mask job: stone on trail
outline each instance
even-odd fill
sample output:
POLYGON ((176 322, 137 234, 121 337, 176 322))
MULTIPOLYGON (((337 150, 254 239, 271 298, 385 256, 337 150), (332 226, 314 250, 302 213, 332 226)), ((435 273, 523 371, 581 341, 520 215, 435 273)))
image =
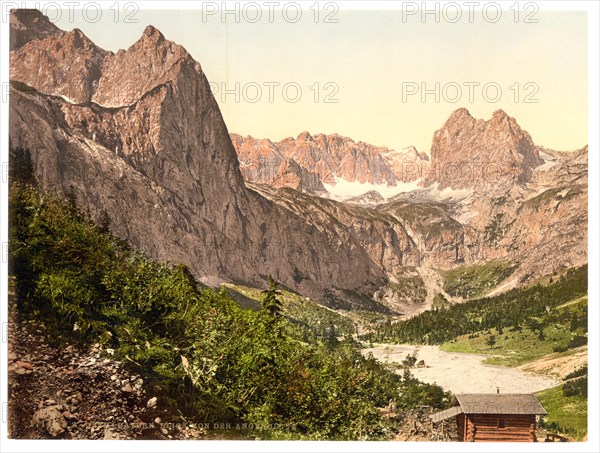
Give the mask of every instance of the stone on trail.
POLYGON ((56 437, 64 433, 67 427, 67 423, 62 413, 58 410, 56 406, 49 406, 51 407, 42 408, 35 411, 32 420, 32 426, 39 428, 43 428, 52 437, 56 437))
POLYGON ((33 367, 31 363, 23 361, 17 361, 16 364, 19 368, 22 368, 28 370, 33 370, 33 367))

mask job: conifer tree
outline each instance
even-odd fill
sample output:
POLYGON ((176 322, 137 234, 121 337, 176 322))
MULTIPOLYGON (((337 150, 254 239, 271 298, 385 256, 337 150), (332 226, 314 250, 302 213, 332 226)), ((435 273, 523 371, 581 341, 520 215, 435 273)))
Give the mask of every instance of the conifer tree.
POLYGON ((269 275, 269 289, 262 291, 263 295, 263 299, 262 304, 263 310, 267 311, 272 318, 278 318, 281 316, 282 304, 278 297, 282 294, 278 289, 278 285, 276 281, 269 275))

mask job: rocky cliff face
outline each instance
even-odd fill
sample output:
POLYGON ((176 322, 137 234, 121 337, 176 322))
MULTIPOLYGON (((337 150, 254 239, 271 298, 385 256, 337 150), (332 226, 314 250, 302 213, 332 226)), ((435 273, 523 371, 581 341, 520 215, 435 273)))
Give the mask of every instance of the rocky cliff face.
POLYGON ((33 9, 14 9, 10 16, 10 50, 14 50, 33 40, 40 40, 52 36, 62 36, 65 32, 59 29, 43 15, 40 11, 33 9))
POLYGON ((326 193, 320 173, 301 166, 293 159, 283 154, 277 145, 267 139, 261 140, 256 140, 249 137, 242 137, 236 134, 231 134, 231 139, 239 159, 241 172, 246 181, 263 184, 267 184, 274 187, 289 187, 309 193, 321 194, 326 193))
POLYGON ((278 142, 231 134, 233 143, 240 161, 242 173, 247 182, 266 184, 276 187, 289 187, 310 193, 319 194, 326 193, 323 184, 335 184, 340 181, 396 186, 400 182, 410 182, 419 178, 418 170, 423 163, 428 161, 428 156, 412 147, 401 150, 394 150, 384 147, 378 147, 335 134, 328 135, 320 134, 312 135, 307 132, 302 132, 295 138, 290 137, 278 142), (294 166, 293 177, 289 177, 290 173, 290 166, 294 166))
POLYGON ((110 214, 113 232, 156 259, 187 264, 199 278, 210 285, 229 280, 260 286, 270 274, 289 288, 334 307, 408 312, 425 309, 441 286, 437 270, 498 260, 507 260, 516 271, 499 288, 505 289, 547 274, 587 262, 587 147, 575 154, 554 152, 536 146, 513 118, 498 110, 489 121, 476 120, 464 109, 457 110, 434 136, 430 161, 412 147, 401 150, 379 148, 336 135, 301 135, 276 142, 229 134, 201 66, 180 46, 171 42, 151 26, 131 48, 114 53, 98 48, 79 29, 67 33, 56 28, 41 13, 16 11, 11 18, 11 53, 10 138, 13 145, 31 149, 39 180, 49 189, 63 194, 73 186, 81 205, 96 215, 104 210, 110 214), (386 201, 374 192, 344 203, 316 197, 334 178, 373 184, 420 180, 422 188, 386 201), (428 294, 413 308, 397 291, 410 279, 410 285, 422 279, 428 294), (466 164, 480 170, 497 164, 494 172, 463 172, 466 164), (432 169, 422 174, 413 171, 425 162, 432 169), (416 163, 408 175, 405 161, 416 163))
POLYGON ((487 257, 499 256, 507 258, 517 265, 512 281, 515 285, 545 275, 587 263, 588 181, 587 146, 581 150, 570 153, 558 153, 538 148, 543 164, 533 169, 525 185, 516 184, 504 193, 484 193, 470 206, 479 213, 469 220, 469 224, 480 232, 478 243, 480 253, 487 257))
MULTIPOLYGON (((43 33, 28 32, 16 33, 14 41, 21 43, 11 54, 11 79, 24 82, 44 93, 66 97, 70 102, 79 103, 89 102, 91 96, 97 85, 101 72, 101 67, 105 57, 109 54, 96 46, 78 29, 68 32, 60 31, 43 16, 36 18, 33 26, 28 26, 27 30, 36 30, 38 26, 44 29, 43 33), (34 68, 39 68, 39 72, 35 72, 34 68)), ((24 17, 29 18, 29 13, 20 13, 24 17)), ((23 23, 13 19, 11 26, 15 23, 23 23)))
POLYGON ((321 297, 327 287, 340 287, 367 297, 387 280, 384 272, 372 263, 366 250, 314 225, 246 188, 228 132, 201 68, 183 48, 167 40, 154 28, 148 27, 138 42, 127 49, 114 54, 98 48, 78 30, 29 41, 11 52, 11 78, 14 82, 10 98, 10 137, 13 145, 31 149, 39 179, 47 187, 63 193, 73 185, 83 207, 95 213, 105 210, 110 214, 115 232, 155 258, 187 264, 201 278, 212 284, 227 279, 257 284, 269 273, 287 286, 310 296, 321 297))
POLYGON ((431 166, 423 176, 425 184, 438 183, 440 189, 448 187, 453 189, 476 188, 486 187, 490 188, 509 187, 515 184, 524 184, 530 179, 533 169, 542 163, 537 149, 528 133, 521 129, 514 118, 509 117, 503 110, 497 110, 489 121, 474 119, 466 109, 460 108, 452 114, 441 129, 435 132, 431 149, 431 166))

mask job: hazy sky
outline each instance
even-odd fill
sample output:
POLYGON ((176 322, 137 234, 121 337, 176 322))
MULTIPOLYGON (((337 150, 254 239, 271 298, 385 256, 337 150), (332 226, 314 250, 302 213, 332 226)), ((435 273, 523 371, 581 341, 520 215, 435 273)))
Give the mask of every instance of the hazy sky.
MULTIPOLYGON (((414 146, 428 153, 434 131, 440 128, 453 110, 465 106, 474 117, 489 118, 495 109, 503 109, 529 131, 537 144, 560 150, 573 150, 587 145, 587 15, 580 12, 538 12, 534 17, 539 23, 524 23, 524 12, 515 24, 513 11, 505 11, 496 24, 485 20, 480 12, 476 12, 471 24, 466 10, 459 22, 449 23, 442 15, 439 24, 432 15, 423 21, 419 15, 403 18, 401 11, 339 11, 333 17, 338 23, 324 23, 324 12, 316 24, 313 11, 306 10, 295 24, 276 11, 271 24, 267 12, 254 24, 254 10, 248 9, 237 24, 233 14, 222 17, 222 11, 203 19, 201 11, 140 10, 133 16, 139 23, 125 23, 123 12, 115 24, 113 12, 107 10, 95 24, 85 20, 77 10, 72 20, 65 11, 55 24, 67 30, 77 27, 103 48, 115 51, 133 45, 148 24, 154 25, 169 39, 183 45, 202 66, 208 78, 220 90, 215 94, 230 132, 275 140, 298 135, 301 131, 337 133, 370 143, 392 147, 414 146), (433 93, 421 99, 422 84, 433 93), (232 92, 222 99, 223 88, 232 92), (419 90, 414 96, 407 94, 409 90, 419 90)), ((288 19, 294 19, 294 10, 289 10, 288 19)))

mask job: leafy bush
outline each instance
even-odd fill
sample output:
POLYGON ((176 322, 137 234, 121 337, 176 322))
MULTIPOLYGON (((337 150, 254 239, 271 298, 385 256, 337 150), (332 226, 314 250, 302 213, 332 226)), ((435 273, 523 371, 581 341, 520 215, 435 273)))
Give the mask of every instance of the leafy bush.
POLYGON ((568 348, 574 348, 588 344, 587 343, 587 336, 581 335, 576 335, 570 340, 568 344, 568 348))
POLYGON ((588 367, 586 366, 581 366, 572 372, 566 375, 563 379, 564 380, 569 380, 577 377, 586 376, 587 374, 588 367))
POLYGON ((588 384, 588 380, 586 376, 567 381, 563 386, 563 394, 567 397, 580 395, 587 398, 588 384))

